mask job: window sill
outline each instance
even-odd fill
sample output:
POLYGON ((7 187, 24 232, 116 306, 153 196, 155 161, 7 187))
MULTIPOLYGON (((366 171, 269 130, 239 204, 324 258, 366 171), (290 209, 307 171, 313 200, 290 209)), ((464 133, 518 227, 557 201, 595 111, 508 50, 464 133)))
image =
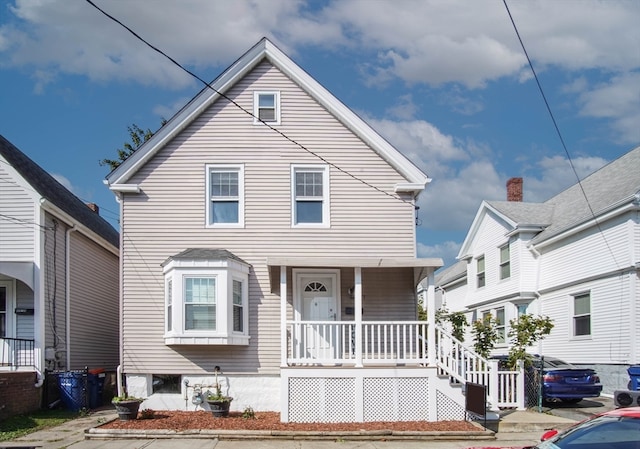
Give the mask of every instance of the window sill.
POLYGON ((242 335, 220 336, 164 336, 165 345, 229 345, 246 346, 249 344, 250 336, 242 335))

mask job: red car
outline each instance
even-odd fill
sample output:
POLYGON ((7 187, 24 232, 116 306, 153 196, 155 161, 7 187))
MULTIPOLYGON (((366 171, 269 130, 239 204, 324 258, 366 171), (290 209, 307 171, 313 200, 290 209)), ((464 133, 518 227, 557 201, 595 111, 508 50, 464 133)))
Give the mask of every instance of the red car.
POLYGON ((609 411, 595 416, 579 423, 561 432, 553 430, 547 432, 541 437, 542 442, 535 446, 531 446, 523 449, 640 449, 640 407, 629 407, 609 411))

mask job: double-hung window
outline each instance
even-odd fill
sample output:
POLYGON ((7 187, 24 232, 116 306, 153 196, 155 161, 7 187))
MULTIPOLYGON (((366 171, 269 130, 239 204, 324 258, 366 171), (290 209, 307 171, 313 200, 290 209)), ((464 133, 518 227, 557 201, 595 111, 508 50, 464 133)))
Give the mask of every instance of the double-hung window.
POLYGON ((244 167, 241 165, 207 165, 207 183, 208 187, 207 202, 207 222, 209 226, 218 227, 242 227, 244 224, 244 167))
POLYGON ((166 325, 164 337, 166 345, 200 345, 247 345, 249 341, 248 326, 248 283, 250 266, 227 251, 206 249, 189 249, 168 259, 163 265, 165 280, 166 315, 165 320, 166 325))
POLYGON ((315 166, 292 166, 292 225, 295 227, 313 226, 318 227, 329 227, 329 171, 327 166, 315 166))
POLYGON ((496 312, 496 329, 497 337, 496 344, 504 344, 506 341, 506 334, 505 315, 505 311, 504 306, 500 308, 496 309, 495 314, 496 312))
POLYGON ((476 272, 477 288, 480 288, 485 286, 485 259, 484 254, 476 259, 476 272))
POLYGON ((510 268, 510 247, 508 243, 500 248, 500 280, 508 279, 511 275, 510 268))
POLYGON ((184 330, 216 330, 216 277, 197 277, 185 276, 183 284, 184 290, 184 330))
POLYGON ((276 125, 280 124, 280 94, 276 91, 272 91, 268 92, 254 92, 254 123, 259 123, 264 122, 272 125, 276 125))
POLYGON ((584 293, 573 296, 573 336, 578 337, 587 336, 591 335, 591 308, 590 293, 584 293))

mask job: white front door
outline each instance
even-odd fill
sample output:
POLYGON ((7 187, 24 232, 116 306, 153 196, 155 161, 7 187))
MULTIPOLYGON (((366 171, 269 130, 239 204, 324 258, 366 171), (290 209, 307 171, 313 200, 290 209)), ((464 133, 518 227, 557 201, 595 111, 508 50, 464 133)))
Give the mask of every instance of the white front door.
POLYGON ((13 298, 12 283, 7 281, 0 281, 0 338, 2 338, 2 347, 0 347, 0 364, 5 365, 10 364, 12 357, 9 343, 3 338, 10 338, 15 337, 14 333, 13 316, 13 298))
POLYGON ((329 361, 337 357, 336 351, 339 346, 337 326, 331 323, 339 319, 338 277, 338 273, 309 273, 305 272, 297 275, 298 312, 301 320, 309 323, 304 325, 304 331, 300 343, 303 347, 303 351, 306 356, 313 359, 329 361))

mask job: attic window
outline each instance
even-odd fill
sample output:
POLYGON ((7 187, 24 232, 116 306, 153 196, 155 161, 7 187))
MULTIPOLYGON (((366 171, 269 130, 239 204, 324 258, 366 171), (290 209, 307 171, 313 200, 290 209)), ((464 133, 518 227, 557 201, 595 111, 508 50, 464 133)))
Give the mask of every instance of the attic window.
POLYGON ((271 124, 280 124, 280 96, 279 92, 254 92, 254 123, 257 124, 263 122, 271 124))

